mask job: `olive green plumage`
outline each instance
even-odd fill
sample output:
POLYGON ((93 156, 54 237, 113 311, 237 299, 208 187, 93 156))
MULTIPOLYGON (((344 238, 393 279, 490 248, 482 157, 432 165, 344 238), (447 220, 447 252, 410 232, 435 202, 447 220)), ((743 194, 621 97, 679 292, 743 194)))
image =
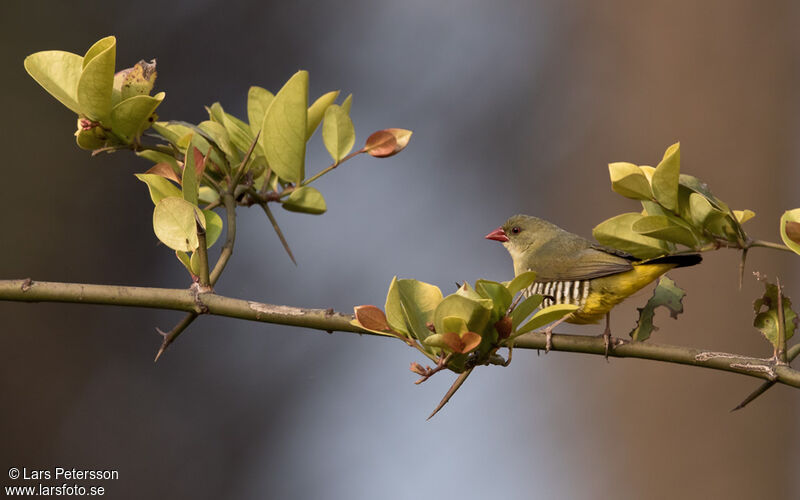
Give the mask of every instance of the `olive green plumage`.
POLYGON ((616 305, 673 268, 695 265, 701 261, 700 255, 696 254, 666 256, 644 261, 623 252, 596 244, 544 220, 525 215, 517 215, 508 219, 505 224, 486 237, 501 241, 512 256, 516 276, 529 270, 536 272, 536 280, 528 292, 541 293, 547 297, 545 305, 556 303, 569 303, 580 306, 566 321, 577 323, 590 323, 601 319, 616 305))

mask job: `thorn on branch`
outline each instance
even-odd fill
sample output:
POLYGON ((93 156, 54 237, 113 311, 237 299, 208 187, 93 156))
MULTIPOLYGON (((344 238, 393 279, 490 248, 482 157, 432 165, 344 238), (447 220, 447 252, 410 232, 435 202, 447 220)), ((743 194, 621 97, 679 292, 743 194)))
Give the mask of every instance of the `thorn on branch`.
POLYGON ((422 377, 414 383, 418 385, 427 380, 436 373, 447 368, 447 362, 451 359, 452 353, 445 355, 441 355, 438 360, 436 367, 432 368, 428 366, 423 367, 417 363, 411 363, 410 369, 414 372, 422 376, 422 377))

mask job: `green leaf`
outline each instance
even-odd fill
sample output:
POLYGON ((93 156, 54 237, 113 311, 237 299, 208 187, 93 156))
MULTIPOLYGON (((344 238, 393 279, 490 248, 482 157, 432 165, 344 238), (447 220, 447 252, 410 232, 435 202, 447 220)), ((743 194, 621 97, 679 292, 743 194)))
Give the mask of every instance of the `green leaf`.
POLYGON ((148 186, 151 198, 155 206, 163 199, 167 197, 181 197, 181 191, 172 183, 162 176, 155 174, 134 174, 137 178, 148 186))
POLYGON ((528 271, 520 274, 515 277, 507 286, 509 293, 514 296, 521 291, 530 287, 534 282, 536 277, 536 273, 532 271, 528 271))
POLYGON ((207 204, 214 203, 219 201, 220 197, 218 192, 212 188, 208 186, 200 186, 199 190, 198 199, 199 202, 207 204))
POLYGON ((218 239, 221 234, 223 226, 223 222, 220 216, 212 210, 202 210, 206 223, 206 242, 207 248, 210 248, 218 239))
MULTIPOLYGON (((779 334, 778 329, 779 322, 778 307, 777 286, 764 280, 765 292, 763 296, 754 301, 754 310, 755 314, 754 325, 777 350, 778 347, 778 338, 779 334)), ((789 340, 794 335, 798 322, 798 317, 796 313, 791 307, 791 300, 784 295, 782 297, 785 326, 785 340, 789 340)))
POLYGON ((513 333, 510 338, 513 338, 522 334, 535 330, 558 320, 578 309, 578 306, 570 304, 556 304, 540 310, 528 322, 513 333))
POLYGON ((251 86, 248 92, 248 100, 247 107, 249 126, 254 137, 262 128, 267 109, 268 109, 274 97, 272 93, 265 89, 257 86, 251 86))
POLYGON ((631 227, 633 231, 643 235, 684 245, 693 248, 697 247, 699 242, 690 228, 679 219, 663 215, 655 215, 653 216, 645 216, 635 221, 631 227))
POLYGON ((105 131, 102 127, 95 127, 85 130, 80 127, 76 133, 76 142, 79 147, 85 150, 95 150, 106 146, 109 141, 114 139, 113 138, 108 137, 105 131))
POLYGON ((29 75, 50 94, 76 114, 80 114, 81 110, 77 98, 77 88, 81 73, 83 58, 77 54, 61 51, 41 51, 28 56, 24 61, 24 66, 29 75))
POLYGON ((288 198, 282 204, 283 208, 290 211, 306 213, 318 215, 323 213, 327 210, 325 201, 321 193, 315 188, 308 186, 303 186, 292 191, 288 198))
POLYGON ((475 285, 475 289, 483 298, 491 300, 493 305, 492 308, 495 314, 498 318, 504 315, 512 303, 513 297, 508 290, 503 284, 497 282, 485 280, 478 280, 475 285))
POLYGON ((200 209, 181 198, 175 197, 167 197, 160 200, 156 206, 153 215, 154 232, 160 241, 174 250, 186 252, 195 250, 198 246, 196 217, 200 220, 201 224, 205 224, 204 216, 200 209))
POLYGON ((754 211, 747 209, 743 210, 733 210, 733 213, 736 219, 739 224, 743 224, 751 219, 756 215, 754 211))
POLYGON ((174 173, 179 177, 181 173, 181 168, 178 167, 178 163, 174 156, 157 151, 151 150, 145 150, 141 151, 137 151, 135 154, 140 157, 147 159, 153 162, 154 164, 165 163, 169 164, 174 173))
POLYGON ((325 113, 329 106, 334 103, 339 94, 339 91, 332 91, 320 96, 308 109, 307 127, 306 140, 310 139, 322 120, 325 113))
POLYGON ((265 115, 261 133, 259 140, 270 168, 284 181, 300 184, 304 177, 305 148, 307 127, 308 71, 299 71, 289 79, 272 101, 265 115))
POLYGON ((352 93, 347 96, 343 102, 341 106, 349 116, 351 111, 352 101, 352 93))
POLYGON ((540 294, 535 294, 530 296, 517 305, 511 314, 512 324, 512 330, 517 328, 534 310, 540 306, 543 300, 543 296, 540 294))
POLYGON ((180 251, 176 251, 175 254, 178 259, 185 267, 191 274, 192 272, 191 264, 190 260, 190 256, 185 252, 180 251))
POLYGON ((116 39, 111 36, 102 39, 95 43, 87 52, 83 59, 83 68, 77 86, 77 99, 81 113, 93 121, 107 122, 111 111, 111 98, 113 89, 116 48, 116 39))
POLYGON ((683 312, 682 298, 686 295, 685 291, 676 285, 675 282, 666 276, 662 276, 659 281, 651 297, 643 308, 637 308, 639 312, 639 316, 636 326, 630 333, 631 338, 635 341, 643 341, 649 338, 651 334, 658 329, 653 323, 653 320, 656 308, 662 306, 668 309, 672 318, 677 319, 678 314, 683 312))
POLYGON ((415 280, 404 279, 398 280, 395 276, 390 285, 385 306, 385 310, 388 323, 393 330, 422 341, 431 334, 426 324, 432 324, 434 312, 437 306, 442 300, 442 294, 439 288, 429 284, 415 280))
MULTIPOLYGON (((169 142, 178 147, 180 140, 188 134, 192 133, 192 129, 185 125, 172 122, 166 122, 162 121, 153 123, 152 127, 154 131, 160 135, 169 142)), ((185 144, 183 148, 178 148, 185 151, 185 144)))
POLYGON ((656 168, 652 178, 652 191, 657 201, 666 208, 676 213, 678 209, 678 190, 680 170, 680 143, 675 143, 666 150, 662 160, 656 168))
POLYGON ((668 253, 666 244, 658 239, 643 235, 636 232, 632 229, 633 224, 644 217, 638 213, 625 213, 602 222, 593 229, 593 236, 601 244, 627 252, 641 259, 647 259, 657 257, 668 253))
POLYGON ((800 224, 800 208, 784 212, 780 220, 780 229, 781 237, 785 245, 798 254, 800 254, 800 224))
POLYGON ((142 132, 151 126, 153 119, 153 114, 155 110, 162 102, 165 96, 165 92, 160 92, 154 96, 142 95, 131 97, 122 101, 111 109, 111 117, 112 131, 119 137, 129 144, 138 139, 142 132))
POLYGON ((198 165, 198 161, 203 161, 202 153, 196 148, 192 147, 187 152, 185 156, 184 167, 181 179, 182 187, 182 195, 185 200, 193 205, 197 205, 199 197, 199 187, 202 176, 202 172, 198 172, 199 168, 203 168, 203 165, 198 165))
POLYGON ((648 180, 640 168, 635 164, 623 162, 618 162, 609 164, 609 170, 612 186, 612 190, 625 197, 640 200, 650 200, 654 197, 648 180))
MULTIPOLYGON (((248 151, 253 141, 254 136, 251 132, 249 125, 236 117, 224 111, 220 103, 213 103, 208 109, 210 117, 213 121, 222 125, 226 131, 230 141, 237 151, 244 153, 248 151)), ((241 162, 241 155, 237 155, 237 156, 241 162)))
POLYGON ((466 323, 468 331, 477 332, 481 332, 487 324, 489 320, 492 307, 492 300, 483 300, 478 301, 472 300, 457 294, 453 294, 446 297, 440 301, 435 310, 433 322, 437 333, 444 333, 449 330, 445 329, 444 320, 447 317, 457 317, 463 319, 466 323))
POLYGON ((241 161, 241 157, 234 147, 231 141, 227 131, 223 125, 213 121, 207 120, 198 124, 198 128, 203 132, 218 146, 228 159, 228 164, 237 164, 241 161))
POLYGON ((322 137, 326 148, 336 164, 340 162, 349 154, 353 147, 355 142, 355 131, 351 119, 340 106, 333 104, 328 107, 325 113, 325 117, 322 129, 322 137))
POLYGON ((703 196, 717 209, 723 212, 728 212, 728 205, 718 198, 713 195, 708 187, 708 185, 697 178, 693 176, 685 174, 680 174, 679 179, 679 185, 703 196))

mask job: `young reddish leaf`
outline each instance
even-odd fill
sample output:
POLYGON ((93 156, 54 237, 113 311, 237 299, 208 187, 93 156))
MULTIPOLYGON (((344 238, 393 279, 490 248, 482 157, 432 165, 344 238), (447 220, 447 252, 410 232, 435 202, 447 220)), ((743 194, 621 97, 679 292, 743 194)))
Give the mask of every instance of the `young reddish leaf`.
POLYGON ((156 164, 144 173, 149 174, 153 174, 158 175, 167 179, 175 182, 180 185, 181 181, 177 175, 173 170, 170 164, 165 162, 161 162, 156 164))
POLYGON ((785 225, 785 231, 788 238, 792 241, 796 243, 800 244, 800 223, 791 221, 787 221, 785 225))
POLYGON ((390 128, 378 131, 369 136, 363 149, 363 151, 374 157, 382 158, 392 156, 403 150, 407 145, 413 132, 405 129, 390 128))
POLYGON ((196 177, 199 183, 202 178, 205 169, 206 163, 211 151, 210 147, 208 152, 204 157, 201 151, 197 148, 193 146, 194 166, 195 164, 196 177))
POLYGON ((460 335, 454 332, 445 332, 441 335, 442 340, 448 347, 451 351, 462 354, 468 353, 476 348, 481 343, 481 337, 477 333, 471 332, 466 332, 460 335))
POLYGON ((461 335, 461 340, 464 346, 462 353, 466 353, 470 352, 476 348, 480 345, 482 339, 480 335, 474 332, 467 332, 461 335))
POLYGON ((373 305, 363 305, 361 306, 356 306, 354 309, 356 319, 360 325, 369 330, 387 331, 391 331, 384 313, 381 309, 373 305))
POLYGON ((428 373, 427 372, 423 366, 416 362, 412 362, 411 364, 410 362, 410 370, 415 373, 424 376, 428 373))

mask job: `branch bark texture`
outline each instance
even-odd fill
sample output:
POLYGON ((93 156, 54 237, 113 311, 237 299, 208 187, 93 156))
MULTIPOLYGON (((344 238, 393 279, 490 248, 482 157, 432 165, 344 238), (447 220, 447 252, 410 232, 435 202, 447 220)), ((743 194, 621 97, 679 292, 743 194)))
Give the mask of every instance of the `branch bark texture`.
MULTIPOLYGON (((337 331, 381 336, 349 323, 354 316, 323 309, 311 309, 269 304, 227 297, 211 293, 195 293, 188 289, 175 289, 33 281, 27 280, 0 280, 0 300, 8 301, 77 303, 139 307, 185 311, 196 315, 209 314, 262 322, 309 328, 331 332, 337 331)), ((636 358, 675 363, 732 372, 800 388, 800 372, 774 358, 758 358, 686 347, 642 342, 634 342, 617 339, 616 344, 608 356, 620 358, 636 358)), ((603 339, 595 336, 554 334, 552 340, 552 350, 600 355, 606 354, 603 339)), ((515 338, 514 348, 545 349, 545 334, 534 332, 515 338)), ((788 359, 795 358, 800 350, 800 345, 794 345, 788 352, 788 359)))

